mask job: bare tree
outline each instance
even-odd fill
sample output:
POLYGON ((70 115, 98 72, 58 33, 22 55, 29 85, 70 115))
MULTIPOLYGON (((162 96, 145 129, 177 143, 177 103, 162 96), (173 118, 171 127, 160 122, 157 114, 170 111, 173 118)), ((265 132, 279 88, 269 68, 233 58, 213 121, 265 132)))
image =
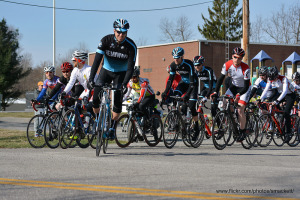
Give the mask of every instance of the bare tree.
POLYGON ((257 42, 259 43, 264 42, 268 42, 269 40, 267 36, 266 38, 266 34, 263 28, 264 26, 265 28, 265 20, 261 17, 263 16, 257 16, 256 20, 252 23, 250 25, 250 41, 253 42, 257 42))
POLYGON ((268 36, 276 42, 278 43, 287 44, 299 44, 300 26, 300 6, 298 5, 293 5, 286 9, 284 5, 281 5, 281 10, 273 13, 271 17, 272 18, 267 19, 266 24, 264 30, 268 36))
POLYGON ((193 35, 193 32, 191 28, 191 24, 187 17, 183 15, 178 18, 177 17, 176 24, 172 21, 170 21, 167 17, 161 18, 160 22, 159 27, 162 33, 162 41, 171 42, 185 41, 190 40, 193 35))
POLYGON ((147 38, 141 37, 135 42, 137 46, 146 46, 147 44, 147 38))

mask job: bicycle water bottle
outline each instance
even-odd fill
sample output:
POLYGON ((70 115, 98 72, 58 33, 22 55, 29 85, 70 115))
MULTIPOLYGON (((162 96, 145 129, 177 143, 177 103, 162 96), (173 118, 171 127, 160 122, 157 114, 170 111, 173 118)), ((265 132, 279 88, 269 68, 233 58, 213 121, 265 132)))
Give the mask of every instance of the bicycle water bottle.
POLYGON ((188 109, 186 117, 186 121, 190 121, 191 117, 191 113, 189 109, 188 109))
POLYGON ((87 116, 85 118, 84 128, 87 128, 90 120, 90 118, 91 117, 87 116))

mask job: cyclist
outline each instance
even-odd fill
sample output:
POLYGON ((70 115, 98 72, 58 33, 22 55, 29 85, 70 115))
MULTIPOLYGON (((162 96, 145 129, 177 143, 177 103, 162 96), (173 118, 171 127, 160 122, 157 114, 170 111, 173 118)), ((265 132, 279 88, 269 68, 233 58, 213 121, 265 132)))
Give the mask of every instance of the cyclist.
MULTIPOLYGON (((258 72, 259 74, 259 78, 257 79, 256 80, 251 90, 249 99, 251 99, 254 95, 261 96, 262 93, 265 88, 267 83, 268 73, 268 68, 267 66, 264 66, 260 67, 258 72)), ((273 91, 271 87, 266 94, 266 98, 271 99, 275 94, 276 96, 277 91, 275 88, 273 91)))
MULTIPOLYGON (((200 96, 204 97, 203 100, 204 101, 208 100, 207 99, 206 97, 209 97, 211 94, 216 85, 216 77, 214 72, 213 69, 207 66, 204 66, 203 63, 205 62, 205 58, 202 56, 195 56, 193 60, 193 62, 195 69, 196 74, 199 82, 203 82, 203 86, 201 89, 200 96)), ((211 112, 213 118, 216 114, 216 106, 211 106, 211 112)), ((215 101, 212 101, 211 104, 215 104, 215 101)))
POLYGON ((184 49, 180 47, 177 47, 173 49, 172 54, 174 60, 170 65, 170 73, 168 82, 164 92, 162 94, 162 99, 166 99, 168 93, 172 85, 176 72, 178 72, 181 76, 181 80, 176 88, 174 92, 174 95, 178 95, 180 96, 184 95, 183 98, 184 100, 189 102, 189 107, 191 111, 192 116, 194 123, 195 139, 199 133, 198 116, 196 111, 197 93, 198 88, 197 81, 193 64, 192 60, 184 59, 184 49))
MULTIPOLYGON (((168 93, 167 92, 167 96, 165 102, 166 104, 167 102, 167 104, 172 102, 172 100, 169 96, 175 95, 174 94, 174 92, 176 88, 181 80, 181 76, 177 73, 176 73, 171 87, 168 93)), ((170 67, 169 65, 166 69, 168 73, 169 75, 170 73, 170 67)), ((166 87, 168 82, 170 76, 168 76, 166 80, 166 87)))
MULTIPOLYGON (((46 76, 46 79, 43 84, 43 88, 36 100, 36 101, 40 102, 42 100, 46 93, 48 88, 53 89, 57 83, 59 78, 58 76, 55 76, 55 70, 54 66, 47 66, 43 68, 46 76)), ((56 95, 55 99, 57 97, 56 95)))
POLYGON ((233 49, 232 54, 232 59, 224 63, 221 73, 221 75, 218 80, 216 86, 216 91, 210 97, 217 96, 220 88, 226 75, 230 74, 230 76, 232 79, 232 83, 230 87, 226 92, 225 95, 231 96, 235 96, 235 100, 238 104, 238 111, 240 127, 240 133, 238 138, 237 136, 237 141, 240 142, 244 140, 245 136, 245 127, 246 123, 245 108, 249 99, 250 91, 250 68, 246 63, 242 62, 245 52, 242 48, 238 47, 233 49))
POLYGON ((286 132, 286 141, 289 141, 291 138, 291 122, 290 113, 295 101, 296 97, 295 90, 294 86, 290 82, 285 76, 279 75, 278 70, 276 66, 269 68, 268 75, 268 81, 266 86, 261 96, 261 101, 262 101, 266 98, 267 94, 268 91, 270 87, 275 88, 278 90, 279 94, 275 96, 275 97, 271 99, 273 101, 272 105, 277 105, 285 100, 286 100, 286 104, 284 110, 284 117, 286 120, 285 124, 286 132))
POLYGON ((77 50, 73 53, 72 57, 76 60, 74 62, 73 60, 74 66, 74 68, 71 73, 70 79, 67 84, 63 91, 62 96, 65 96, 65 94, 69 93, 74 86, 77 80, 80 84, 81 84, 84 89, 79 96, 79 97, 83 99, 87 99, 89 96, 89 90, 87 86, 90 75, 91 69, 91 67, 85 63, 88 57, 88 55, 87 53, 82 51, 77 50))
POLYGON ((100 101, 99 95, 101 91, 101 87, 106 84, 110 84, 113 80, 113 87, 121 90, 114 91, 113 113, 111 127, 109 130, 109 138, 112 139, 115 137, 115 123, 118 119, 122 110, 122 93, 121 89, 126 89, 127 84, 131 78, 133 73, 136 59, 137 52, 137 48, 133 40, 127 37, 127 32, 130 26, 126 19, 118 19, 113 22, 114 34, 110 34, 102 38, 97 50, 92 68, 91 75, 89 81, 89 87, 94 88, 93 103, 93 109, 96 115, 99 113, 99 109, 100 101), (98 79, 94 82, 94 78, 98 69, 103 58, 103 65, 100 71, 98 79))
POLYGON ((300 95, 300 73, 299 72, 295 72, 292 76, 293 83, 292 81, 292 83, 295 88, 297 94, 300 95))

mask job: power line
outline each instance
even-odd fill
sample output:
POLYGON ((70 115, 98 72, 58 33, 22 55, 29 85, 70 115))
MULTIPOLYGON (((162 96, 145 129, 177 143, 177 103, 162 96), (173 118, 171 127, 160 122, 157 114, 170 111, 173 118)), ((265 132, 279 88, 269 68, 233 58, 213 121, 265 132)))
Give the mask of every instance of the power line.
MULTIPOLYGON (((140 10, 96 10, 82 9, 66 8, 60 7, 56 7, 54 8, 60 10, 77 11, 94 12, 108 12, 106 13, 121 12, 145 12, 156 11, 167 10, 183 8, 188 7, 195 6, 199 5, 214 2, 212 1, 208 1, 204 2, 192 4, 180 6, 165 8, 148 9, 140 10)), ((0 0, 0 1, 8 3, 21 5, 28 6, 43 8, 49 8, 53 9, 53 7, 51 6, 47 6, 32 4, 23 3, 11 1, 5 0, 0 0)))

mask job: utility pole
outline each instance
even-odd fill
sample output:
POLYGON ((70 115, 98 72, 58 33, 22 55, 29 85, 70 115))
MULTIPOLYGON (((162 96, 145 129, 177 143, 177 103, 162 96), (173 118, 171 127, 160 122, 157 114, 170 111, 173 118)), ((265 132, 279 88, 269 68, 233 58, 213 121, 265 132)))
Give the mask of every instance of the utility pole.
POLYGON ((55 64, 55 53, 56 55, 55 47, 56 49, 55 40, 55 0, 53 0, 53 66, 56 67, 55 64))
MULTIPOLYGON (((243 62, 247 63, 249 66, 249 0, 243 0, 243 32, 242 47, 245 51, 245 55, 243 59, 243 62)), ((252 72, 252 69, 251 70, 252 72)))

